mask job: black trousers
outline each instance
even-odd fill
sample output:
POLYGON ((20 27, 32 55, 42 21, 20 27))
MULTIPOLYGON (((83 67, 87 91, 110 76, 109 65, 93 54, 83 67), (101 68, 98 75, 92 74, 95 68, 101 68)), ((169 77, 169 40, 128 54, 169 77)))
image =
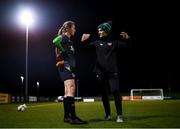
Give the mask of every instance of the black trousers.
POLYGON ((98 85, 99 84, 102 96, 102 100, 104 108, 106 115, 110 115, 111 114, 110 110, 110 106, 108 94, 108 83, 110 87, 110 89, 114 97, 116 110, 117 111, 117 115, 122 115, 122 104, 120 92, 119 85, 119 80, 118 73, 103 73, 99 74, 100 73, 96 74, 96 77, 98 81, 98 85))

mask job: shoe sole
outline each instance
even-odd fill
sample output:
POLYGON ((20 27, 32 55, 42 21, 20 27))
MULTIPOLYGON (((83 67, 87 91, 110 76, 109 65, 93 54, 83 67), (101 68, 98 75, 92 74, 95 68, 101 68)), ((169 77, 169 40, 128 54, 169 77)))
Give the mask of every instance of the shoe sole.
POLYGON ((123 120, 118 120, 115 122, 119 123, 123 123, 123 120))

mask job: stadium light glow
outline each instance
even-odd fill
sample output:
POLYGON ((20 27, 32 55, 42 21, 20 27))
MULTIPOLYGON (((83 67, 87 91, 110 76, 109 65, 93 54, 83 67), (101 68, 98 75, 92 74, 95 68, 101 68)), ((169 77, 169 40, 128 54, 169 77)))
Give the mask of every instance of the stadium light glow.
POLYGON ((31 26, 34 21, 32 11, 25 9, 27 10, 23 9, 25 10, 21 10, 19 15, 19 19, 21 24, 25 24, 27 26, 31 26))

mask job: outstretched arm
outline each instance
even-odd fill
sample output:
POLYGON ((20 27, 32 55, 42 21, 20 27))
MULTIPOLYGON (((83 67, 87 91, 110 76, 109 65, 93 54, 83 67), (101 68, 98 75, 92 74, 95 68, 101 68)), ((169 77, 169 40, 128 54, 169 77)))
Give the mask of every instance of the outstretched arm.
POLYGON ((90 39, 91 35, 92 34, 84 33, 81 38, 81 42, 85 42, 84 43, 89 45, 86 46, 94 46, 96 44, 97 40, 93 41, 92 42, 92 38, 91 37, 90 39))
POLYGON ((122 32, 120 33, 121 39, 116 41, 116 44, 117 48, 124 48, 125 46, 125 48, 129 46, 130 42, 130 37, 126 32, 122 32))
POLYGON ((84 33, 81 38, 81 42, 83 42, 89 39, 91 35, 86 33, 84 33))
POLYGON ((130 38, 130 36, 125 32, 121 32, 120 35, 121 37, 122 35, 122 39, 126 40, 130 38))

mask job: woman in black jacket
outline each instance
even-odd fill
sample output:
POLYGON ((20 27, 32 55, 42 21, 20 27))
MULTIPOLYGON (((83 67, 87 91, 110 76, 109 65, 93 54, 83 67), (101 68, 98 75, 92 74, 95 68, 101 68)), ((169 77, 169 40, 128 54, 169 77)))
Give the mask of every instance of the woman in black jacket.
MULTIPOLYGON (((101 86, 102 95, 102 99, 106 115, 105 114, 105 119, 107 120, 111 120, 110 104, 109 102, 107 86, 106 87, 105 83, 109 83, 111 91, 113 94, 115 100, 115 104, 117 113, 117 117, 116 122, 123 122, 122 111, 122 104, 119 87, 118 67, 117 64, 117 50, 122 46, 126 45, 126 42, 118 40, 112 40, 111 35, 112 26, 112 22, 107 22, 100 24, 97 28, 98 30, 99 40, 93 41, 95 42, 90 42, 89 46, 90 45, 91 45, 95 46, 97 58, 95 67, 94 72, 96 73, 96 77, 98 81, 101 86)), ((83 34, 81 40, 83 42, 88 39, 89 39, 90 35, 91 34, 83 34)), ((123 40, 125 40, 129 38, 128 34, 124 32, 121 32, 120 35, 122 36, 123 40)))

